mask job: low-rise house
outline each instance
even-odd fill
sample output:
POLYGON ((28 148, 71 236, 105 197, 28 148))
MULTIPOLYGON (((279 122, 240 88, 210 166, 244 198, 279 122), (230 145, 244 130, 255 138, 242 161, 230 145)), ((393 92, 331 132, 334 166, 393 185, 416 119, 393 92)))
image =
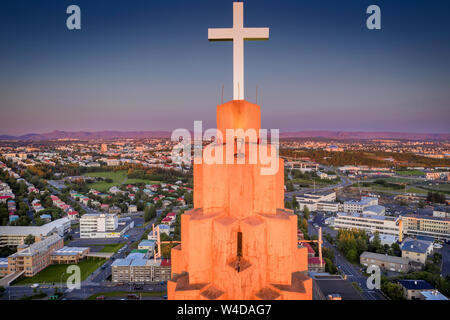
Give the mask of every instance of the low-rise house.
POLYGON ((431 292, 435 290, 435 289, 432 285, 427 282, 423 280, 398 280, 398 282, 401 286, 403 290, 403 294, 406 300, 418 300, 422 299, 423 295, 422 292, 427 292, 425 291, 431 292))
POLYGON ((433 243, 430 241, 421 240, 408 238, 409 239, 405 239, 401 247, 402 257, 407 259, 410 261, 414 261, 425 265, 426 260, 428 255, 432 253, 433 247, 433 243))
POLYGON ((156 241, 150 240, 142 240, 138 245, 138 250, 146 250, 150 252, 151 254, 154 250, 156 245, 156 241))
POLYGON ((90 247, 71 247, 66 246, 54 251, 51 255, 51 259, 52 263, 59 264, 77 264, 80 262, 79 261, 83 260, 90 251, 90 247))
POLYGON ((367 267, 371 265, 377 265, 380 269, 389 271, 400 272, 408 272, 410 268, 409 260, 404 258, 375 253, 365 251, 360 256, 360 263, 367 267))
POLYGON ((121 213, 121 209, 120 208, 116 206, 113 206, 109 208, 109 213, 112 214, 119 214, 121 213))

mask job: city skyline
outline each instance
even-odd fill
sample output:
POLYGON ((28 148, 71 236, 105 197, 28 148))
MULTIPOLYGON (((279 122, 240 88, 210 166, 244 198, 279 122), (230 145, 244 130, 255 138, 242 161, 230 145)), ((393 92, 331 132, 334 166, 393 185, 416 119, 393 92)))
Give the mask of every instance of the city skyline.
MULTIPOLYGON (((174 1, 170 3, 135 1, 131 7, 124 1, 91 3, 80 0, 82 30, 70 31, 65 27, 67 2, 50 1, 44 4, 29 2, 16 3, 2 2, 0 37, 7 46, 0 53, 0 103, 1 107, 0 134, 15 135, 50 132, 54 130, 73 131, 166 131, 181 127, 191 129, 195 120, 203 120, 205 129, 214 127, 216 106, 221 101, 221 89, 224 84, 224 102, 232 98, 232 45, 228 43, 213 44, 207 41, 207 27, 230 27, 232 23, 232 1, 211 2, 203 1, 174 1)), ((262 128, 278 128, 283 132, 319 130, 338 131, 448 133, 450 95, 448 91, 450 59, 450 23, 445 15, 449 8, 447 3, 418 1, 377 2, 381 9, 382 30, 369 30, 365 27, 367 2, 352 3, 277 1, 246 1, 245 26, 270 26, 270 42, 245 44, 246 73, 246 99, 254 102, 258 85, 258 101, 265 115, 262 128)))

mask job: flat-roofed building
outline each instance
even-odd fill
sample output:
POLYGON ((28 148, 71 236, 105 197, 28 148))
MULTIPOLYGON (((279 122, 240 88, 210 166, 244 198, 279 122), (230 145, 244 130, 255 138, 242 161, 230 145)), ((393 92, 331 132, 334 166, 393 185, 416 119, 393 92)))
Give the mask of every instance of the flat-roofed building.
POLYGON ((448 298, 438 291, 437 290, 427 291, 429 290, 425 290, 420 292, 421 297, 418 299, 423 300, 449 300, 448 298))
POLYGON ((396 217, 386 216, 370 215, 359 213, 354 213, 338 212, 334 220, 333 226, 338 229, 345 229, 349 230, 354 229, 363 230, 374 235, 377 231, 380 234, 386 234, 395 236, 399 236, 401 232, 401 227, 400 218, 396 217))
POLYGON ((346 212, 359 213, 363 213, 364 209, 367 207, 371 206, 378 205, 378 198, 372 197, 364 197, 364 196, 358 201, 352 200, 344 202, 343 211, 346 212))
POLYGON ((345 279, 340 275, 331 275, 328 273, 318 273, 310 272, 309 274, 313 281, 313 300, 363 300, 361 293, 357 291, 350 281, 345 279))
POLYGON ((0 258, 0 279, 8 274, 8 258, 0 258))
POLYGON ((409 260, 404 258, 369 252, 365 251, 360 256, 360 263, 367 267, 371 265, 377 265, 380 269, 397 272, 408 272, 410 269, 409 260))
POLYGON ((80 219, 80 238, 101 238, 116 237, 120 237, 120 233, 114 231, 118 230, 118 216, 115 214, 110 214, 102 213, 100 214, 84 214, 80 219))
POLYGON ((408 235, 417 236, 426 236, 431 237, 435 239, 442 240, 450 240, 450 218, 445 217, 441 217, 422 215, 407 214, 402 216, 403 225, 404 233, 408 235))
POLYGON ((150 252, 154 252, 152 251, 154 250, 156 245, 156 241, 150 240, 142 240, 138 245, 138 250, 146 250, 150 252))
POLYGON ((39 226, 0 226, 0 247, 5 246, 16 246, 24 244, 25 238, 29 235, 35 236, 35 241, 38 241, 53 234, 57 234, 62 237, 71 230, 71 223, 69 218, 65 217, 64 218, 58 219, 46 224, 39 226))
POLYGON ((24 271, 24 276, 29 277, 33 276, 51 264, 51 256, 54 251, 63 247, 63 238, 55 234, 31 245, 22 245, 18 246, 18 251, 8 257, 8 273, 24 271))
POLYGON ((335 202, 336 198, 336 193, 333 191, 323 191, 325 192, 310 193, 306 193, 301 196, 296 196, 296 199, 299 204, 300 211, 307 207, 311 211, 313 211, 338 212, 340 203, 335 202))
POLYGON ((79 261, 84 259, 90 251, 90 247, 74 247, 64 246, 64 247, 54 251, 51 255, 51 259, 52 263, 59 264, 78 264, 79 261))
POLYGON ((372 205, 364 208, 363 211, 364 214, 377 215, 381 216, 385 215, 385 207, 380 205, 372 205))
POLYGON ((169 280, 171 276, 171 267, 170 260, 166 259, 154 259, 148 258, 148 255, 140 252, 135 252, 130 254, 124 259, 117 259, 111 264, 112 272, 112 283, 149 283, 169 280))

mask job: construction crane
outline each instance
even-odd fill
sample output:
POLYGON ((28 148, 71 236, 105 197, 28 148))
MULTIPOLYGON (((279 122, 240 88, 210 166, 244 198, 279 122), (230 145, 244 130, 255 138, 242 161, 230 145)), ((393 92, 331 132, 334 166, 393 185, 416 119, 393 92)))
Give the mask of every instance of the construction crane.
POLYGON ((159 224, 156 229, 156 231, 153 223, 152 226, 152 238, 157 240, 156 241, 157 247, 158 249, 156 253, 156 247, 153 251, 154 262, 156 259, 161 258, 161 243, 166 244, 177 243, 181 243, 181 241, 161 241, 160 238, 160 233, 159 224))

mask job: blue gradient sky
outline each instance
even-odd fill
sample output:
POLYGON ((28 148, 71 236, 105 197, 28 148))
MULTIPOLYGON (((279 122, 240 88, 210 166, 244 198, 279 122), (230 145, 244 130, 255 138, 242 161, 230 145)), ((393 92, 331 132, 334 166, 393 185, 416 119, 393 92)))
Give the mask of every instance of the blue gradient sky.
MULTIPOLYGON (((232 27, 232 0, 165 1, 133 0, 71 0, 23 1, 1 0, 0 8, 0 133, 17 134, 58 130, 170 130, 180 127, 192 129, 194 120, 204 120, 204 127, 215 127, 215 107, 220 101, 221 85, 225 84, 225 101, 232 98, 232 46, 230 42, 207 42, 207 27, 232 27), (65 25, 66 7, 71 4, 80 5, 82 14, 82 31, 68 31, 65 25)), ((262 107, 262 125, 266 128, 279 128, 283 131, 317 130, 439 132, 450 133, 450 2, 442 0, 394 1, 279 0, 275 1, 247 0, 244 9, 244 24, 249 27, 270 27, 270 41, 245 43, 245 70, 246 100, 255 101, 255 86, 259 87, 259 103, 262 107), (382 14, 382 31, 372 31, 365 29, 366 9, 369 4, 379 4, 382 14)))

